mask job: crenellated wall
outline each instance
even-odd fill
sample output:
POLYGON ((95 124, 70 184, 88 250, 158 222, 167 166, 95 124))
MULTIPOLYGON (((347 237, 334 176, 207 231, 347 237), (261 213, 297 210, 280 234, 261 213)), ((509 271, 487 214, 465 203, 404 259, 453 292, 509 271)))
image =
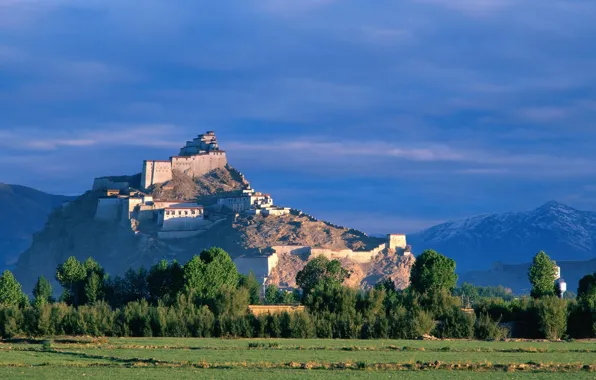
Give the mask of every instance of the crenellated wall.
POLYGON ((324 256, 330 260, 337 259, 339 260, 344 259, 348 259, 354 262, 359 263, 367 263, 372 261, 378 254, 382 252, 387 248, 387 244, 384 243, 376 248, 370 251, 353 251, 349 249, 340 250, 336 250, 316 248, 311 248, 310 253, 310 259, 320 256, 324 256))

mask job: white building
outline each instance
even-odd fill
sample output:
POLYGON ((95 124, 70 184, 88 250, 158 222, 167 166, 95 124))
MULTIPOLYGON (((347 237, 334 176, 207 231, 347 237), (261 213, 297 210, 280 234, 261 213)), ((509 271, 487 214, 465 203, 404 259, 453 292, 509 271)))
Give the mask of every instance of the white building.
POLYGON ((199 230, 204 224, 204 207, 196 204, 177 204, 175 205, 171 205, 161 210, 160 209, 159 221, 162 225, 162 229, 165 231, 180 231, 199 230))
POLYGON ((231 211, 239 213, 257 209, 264 209, 273 207, 273 200, 270 194, 264 194, 260 192, 256 192, 252 189, 243 189, 242 194, 235 196, 219 198, 218 200, 218 204, 231 210, 231 211))

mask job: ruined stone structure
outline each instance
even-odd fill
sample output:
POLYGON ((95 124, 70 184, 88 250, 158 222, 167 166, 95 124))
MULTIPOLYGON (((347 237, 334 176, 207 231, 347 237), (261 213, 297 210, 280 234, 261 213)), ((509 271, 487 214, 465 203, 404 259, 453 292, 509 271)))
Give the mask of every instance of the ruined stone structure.
POLYGON ((380 254, 389 250, 395 252, 401 256, 411 256, 411 247, 407 245, 406 239, 406 235, 400 234, 389 234, 386 242, 369 251, 354 251, 349 249, 337 250, 322 248, 314 248, 309 246, 287 245, 269 247, 272 252, 269 256, 247 257, 240 257, 234 260, 239 272, 243 274, 248 274, 252 271, 258 279, 264 283, 278 264, 279 258, 287 254, 296 255, 307 261, 315 258, 319 256, 324 256, 331 260, 336 259, 341 260, 345 259, 357 264, 365 264, 370 263, 376 259, 380 254))
POLYGON ((353 262, 362 264, 371 262, 381 253, 388 249, 395 251, 403 256, 407 256, 411 255, 411 248, 407 244, 406 239, 406 235, 402 234, 391 234, 387 236, 387 242, 379 245, 379 246, 369 251, 354 251, 349 249, 337 250, 322 248, 316 248, 305 246, 275 246, 270 248, 276 253, 289 253, 302 256, 306 256, 310 259, 320 256, 324 256, 331 260, 336 259, 340 260, 347 259, 353 262))
POLYGON ((174 156, 167 160, 148 160, 144 161, 141 176, 141 186, 146 189, 155 184, 163 183, 172 180, 174 170, 187 175, 193 178, 199 176, 203 175, 217 168, 224 168, 227 164, 227 160, 226 153, 220 149, 214 131, 210 131, 200 135, 192 141, 188 141, 185 146, 181 149, 178 156, 174 156))
POLYGON ((279 259, 278 254, 274 253, 267 256, 246 257, 242 256, 235 259, 234 262, 239 273, 247 275, 252 271, 256 277, 263 285, 273 269, 278 265, 279 259))

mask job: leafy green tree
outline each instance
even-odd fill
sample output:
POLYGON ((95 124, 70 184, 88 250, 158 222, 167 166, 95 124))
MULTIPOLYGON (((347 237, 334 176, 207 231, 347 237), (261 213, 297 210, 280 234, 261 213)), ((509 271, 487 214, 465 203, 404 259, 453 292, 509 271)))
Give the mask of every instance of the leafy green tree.
POLYGON ((544 251, 540 251, 533 259, 533 261, 528 273, 529 280, 532 286, 531 295, 534 298, 540 298, 555 295, 556 264, 544 251))
POLYGON ((159 300, 164 300, 167 296, 170 300, 174 300, 179 292, 184 288, 184 269, 175 259, 171 264, 166 260, 161 260, 160 262, 152 266, 147 277, 147 283, 151 301, 155 303, 159 300))
POLYGON ((275 285, 271 284, 266 287, 265 292, 264 303, 267 305, 274 305, 280 303, 279 291, 277 287, 275 285))
POLYGON ((84 295, 80 286, 81 282, 85 279, 86 271, 82 263, 73 256, 71 256, 62 264, 57 267, 56 280, 61 284, 64 289, 62 299, 68 303, 78 305, 82 302, 84 295))
POLYGON ((596 306, 596 271, 595 273, 584 276, 579 282, 577 293, 577 299, 582 302, 591 304, 596 306))
POLYGON ((94 259, 88 258, 83 264, 86 274, 83 285, 85 299, 84 304, 93 303, 104 298, 104 289, 105 271, 94 259))
POLYGON ((26 295, 23 293, 22 288, 20 284, 13 275, 11 271, 5 270, 1 276, 0 274, 0 306, 16 306, 23 305, 27 299, 26 295))
POLYGON ((56 278, 64 289, 63 300, 76 306, 92 303, 104 298, 104 289, 106 277, 104 269, 94 259, 88 258, 83 264, 74 257, 70 256, 63 264, 59 265, 57 269, 56 278))
POLYGON ((33 290, 34 300, 34 304, 38 306, 53 302, 52 293, 53 292, 52 287, 49 281, 42 275, 38 279, 33 290))
POLYGON ((185 288, 188 293, 193 293, 197 295, 201 298, 208 299, 215 297, 221 290, 237 288, 239 276, 236 267, 231 258, 223 249, 214 247, 204 251, 198 256, 194 256, 188 263, 184 265, 184 274, 185 288))
POLYGON ((458 277, 455 273, 456 264, 454 260, 446 257, 433 250, 425 250, 421 255, 417 257, 410 274, 410 282, 412 290, 419 293, 434 292, 445 290, 451 292, 456 286, 458 277))
POLYGON ((341 266, 341 263, 337 260, 330 260, 323 256, 318 256, 307 263, 305 267, 297 273, 296 279, 297 285, 303 290, 303 296, 305 296, 311 292, 317 287, 328 289, 339 287, 343 284, 344 281, 350 277, 350 272, 341 266))
POLYGON ((247 275, 240 275, 239 286, 247 289, 249 293, 249 300, 251 305, 256 305, 261 303, 260 297, 261 291, 261 285, 252 271, 247 275))

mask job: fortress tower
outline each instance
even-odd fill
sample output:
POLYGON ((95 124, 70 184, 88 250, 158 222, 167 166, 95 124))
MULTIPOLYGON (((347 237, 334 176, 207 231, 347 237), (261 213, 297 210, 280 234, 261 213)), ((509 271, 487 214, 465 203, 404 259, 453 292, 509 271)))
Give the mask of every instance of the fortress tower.
POLYGON ((173 156, 168 160, 144 160, 141 181, 141 186, 146 189, 155 184, 163 183, 171 180, 173 176, 173 171, 176 170, 192 178, 203 175, 217 168, 224 168, 227 164, 227 159, 225 151, 220 150, 215 133, 212 130, 200 135, 191 141, 187 141, 186 145, 181 149, 178 156, 173 156))

